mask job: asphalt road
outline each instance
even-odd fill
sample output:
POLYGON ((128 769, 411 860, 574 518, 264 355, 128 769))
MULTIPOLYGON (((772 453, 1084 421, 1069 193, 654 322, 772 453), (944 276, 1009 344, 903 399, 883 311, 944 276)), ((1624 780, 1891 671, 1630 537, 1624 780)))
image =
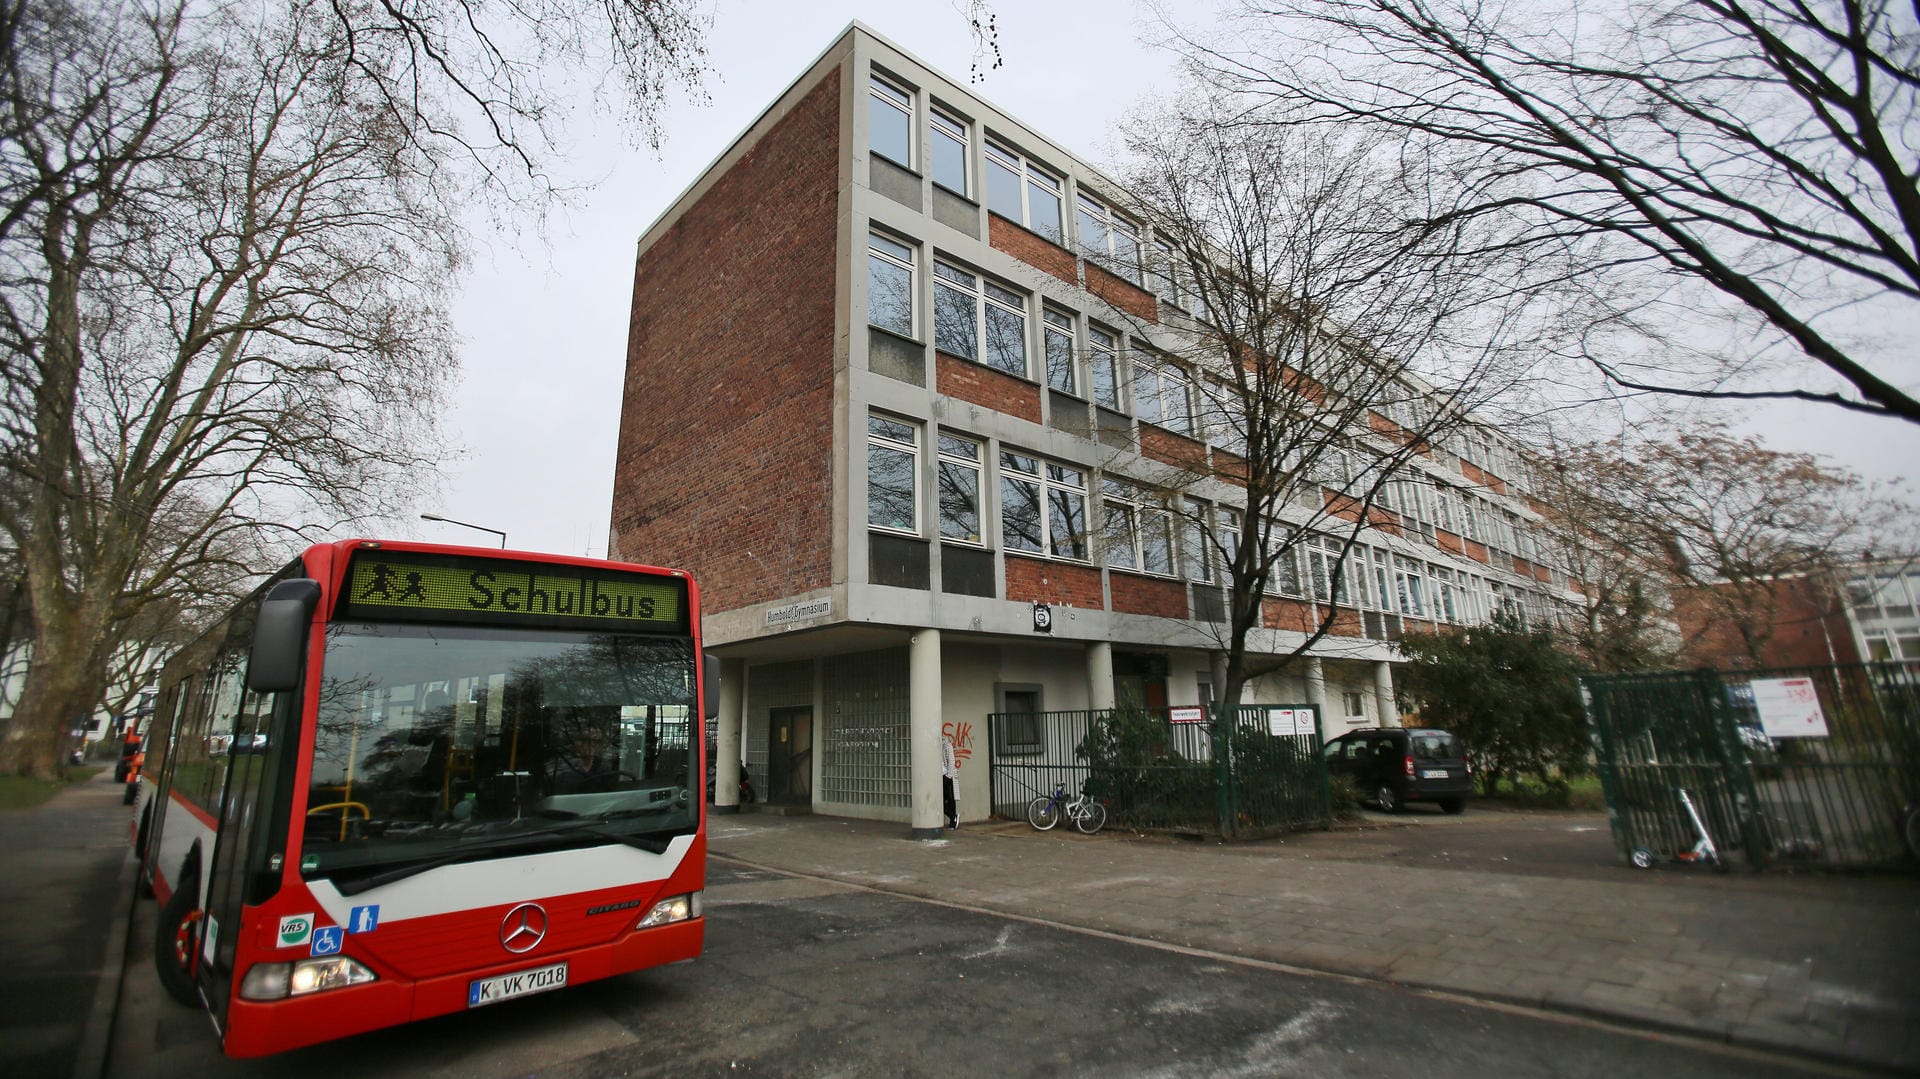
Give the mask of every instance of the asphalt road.
POLYGON ((255 1061, 229 1061, 219 1055, 205 1018, 163 998, 150 962, 152 903, 139 907, 107 1073, 110 1077, 423 1076, 495 1077, 726 1076, 1383 1076, 1560 1076, 1614 1079, 1621 1075, 1743 1076, 1809 1074, 1801 1062, 1613 1028, 1595 1023, 1272 969, 816 880, 741 868, 717 859, 710 864, 707 953, 695 963, 633 975, 255 1061))

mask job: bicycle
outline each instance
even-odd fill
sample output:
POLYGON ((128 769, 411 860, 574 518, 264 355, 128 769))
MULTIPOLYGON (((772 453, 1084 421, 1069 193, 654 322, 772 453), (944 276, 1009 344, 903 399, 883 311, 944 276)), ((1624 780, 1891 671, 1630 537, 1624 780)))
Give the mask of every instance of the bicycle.
POLYGON ((1050 830, 1058 823, 1063 815, 1083 834, 1091 835, 1098 832, 1107 822, 1108 813, 1105 805, 1096 801, 1084 785, 1079 797, 1070 801, 1066 797, 1064 784, 1058 785, 1051 795, 1037 796, 1030 801, 1027 808, 1027 819, 1032 827, 1040 831, 1050 830))

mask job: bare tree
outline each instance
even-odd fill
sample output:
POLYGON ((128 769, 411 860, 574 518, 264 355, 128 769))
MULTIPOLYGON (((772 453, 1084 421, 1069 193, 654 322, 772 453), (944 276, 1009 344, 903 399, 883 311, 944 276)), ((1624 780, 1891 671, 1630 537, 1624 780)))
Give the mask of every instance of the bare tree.
POLYGON ((1621 506, 1616 534, 1656 563, 1670 582, 1683 635, 1680 646, 1701 662, 1714 659, 1702 647, 1731 640, 1744 662, 1759 665, 1792 597, 1786 583, 1806 578, 1828 580, 1835 565, 1857 558, 1874 546, 1898 548, 1912 544, 1912 508, 1884 489, 1874 488, 1847 470, 1831 467, 1813 455, 1770 450, 1754 438, 1734 436, 1723 424, 1697 423, 1638 438, 1610 440, 1571 456, 1586 484, 1604 484, 1621 506))
POLYGON ((1910 150, 1920 138, 1920 10, 1894 0, 1673 0, 1495 5, 1473 0, 1245 0, 1238 39, 1209 44, 1184 36, 1177 46, 1211 81, 1242 96, 1246 121, 1367 126, 1418 147, 1444 143, 1469 155, 1474 196, 1433 216, 1531 213, 1527 243, 1556 257, 1574 253, 1615 310, 1580 352, 1620 388, 1704 397, 1800 399, 1920 423, 1907 331, 1868 337, 1874 320, 1912 320, 1920 303, 1920 182, 1910 150), (1653 355, 1635 362, 1638 335, 1653 355), (1687 348, 1700 365, 1676 369, 1687 348))
POLYGON ((1134 537, 1164 512, 1183 519, 1191 544, 1204 544, 1223 571, 1224 604, 1217 643, 1224 655, 1223 700, 1237 704, 1246 681, 1290 662, 1330 634, 1361 636, 1363 599, 1383 587, 1360 544, 1431 529, 1437 479, 1416 463, 1444 455, 1439 443, 1530 364, 1552 289, 1517 289, 1519 267, 1502 255, 1490 218, 1466 216, 1431 225, 1431 207, 1449 196, 1442 165, 1365 134, 1237 125, 1207 104, 1189 104, 1129 123, 1120 218, 1081 221, 1091 287, 1136 334, 1131 373, 1151 487, 1162 492, 1164 509, 1137 512, 1108 503, 1107 555, 1149 548, 1134 537), (1154 277, 1142 290, 1127 284, 1133 250, 1144 247, 1154 277), (1203 402, 1197 425, 1177 403, 1191 392, 1203 402), (1290 648, 1275 644, 1282 629, 1302 634, 1290 648))
POLYGON ((1655 549, 1648 547, 1636 513, 1616 496, 1616 486, 1624 479, 1615 472, 1613 454, 1599 452, 1592 444, 1554 440, 1545 448, 1532 497, 1541 515, 1539 531, 1563 561, 1576 596, 1577 610, 1564 631, 1567 642, 1591 671, 1614 672, 1664 669, 1674 665, 1680 641, 1673 617, 1673 583, 1655 549))
POLYGON ((0 454, 19 499, 0 510, 0 524, 21 554, 33 617, 33 668, 0 746, 0 770, 45 775, 57 769, 60 731, 100 703, 109 664, 131 628, 250 572, 301 527, 354 519, 432 476, 436 410, 455 365, 446 313, 447 289, 460 263, 448 147, 420 139, 373 83, 348 72, 372 61, 364 40, 342 30, 323 7, 295 7, 274 16, 220 9, 93 9, 37 3, 14 7, 0 90, 14 135, 4 151, 8 211, 0 226, 0 343, 9 373, 0 454))

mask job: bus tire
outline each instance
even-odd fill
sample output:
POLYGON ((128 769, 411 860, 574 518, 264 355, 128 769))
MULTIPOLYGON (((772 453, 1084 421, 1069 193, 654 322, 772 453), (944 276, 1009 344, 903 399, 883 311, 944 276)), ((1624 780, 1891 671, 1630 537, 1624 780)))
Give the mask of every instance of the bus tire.
POLYGON ((159 980, 169 996, 184 1005, 199 1006, 195 983, 200 953, 199 932, 204 913, 196 907, 198 889, 197 878, 184 875, 158 918, 154 949, 154 959, 159 980))

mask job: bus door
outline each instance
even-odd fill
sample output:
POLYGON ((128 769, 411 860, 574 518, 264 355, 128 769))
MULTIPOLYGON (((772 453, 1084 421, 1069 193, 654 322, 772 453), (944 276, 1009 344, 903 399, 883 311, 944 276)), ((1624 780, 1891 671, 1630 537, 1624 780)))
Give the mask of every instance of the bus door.
MULTIPOLYGON (((290 710, 299 697, 291 693, 269 695, 245 691, 236 671, 230 691, 222 675, 221 703, 224 707, 231 691, 237 710, 227 751, 227 778, 208 881, 199 976, 200 988, 218 1027, 223 1031, 233 986, 243 907, 269 899, 280 877, 265 864, 276 846, 276 834, 284 847, 284 829, 275 825, 285 814, 275 810, 275 792, 286 785, 275 778, 295 739, 271 735, 293 729, 293 723, 272 723, 274 705, 290 710)), ((244 668, 244 654, 239 654, 237 668, 244 668)))

